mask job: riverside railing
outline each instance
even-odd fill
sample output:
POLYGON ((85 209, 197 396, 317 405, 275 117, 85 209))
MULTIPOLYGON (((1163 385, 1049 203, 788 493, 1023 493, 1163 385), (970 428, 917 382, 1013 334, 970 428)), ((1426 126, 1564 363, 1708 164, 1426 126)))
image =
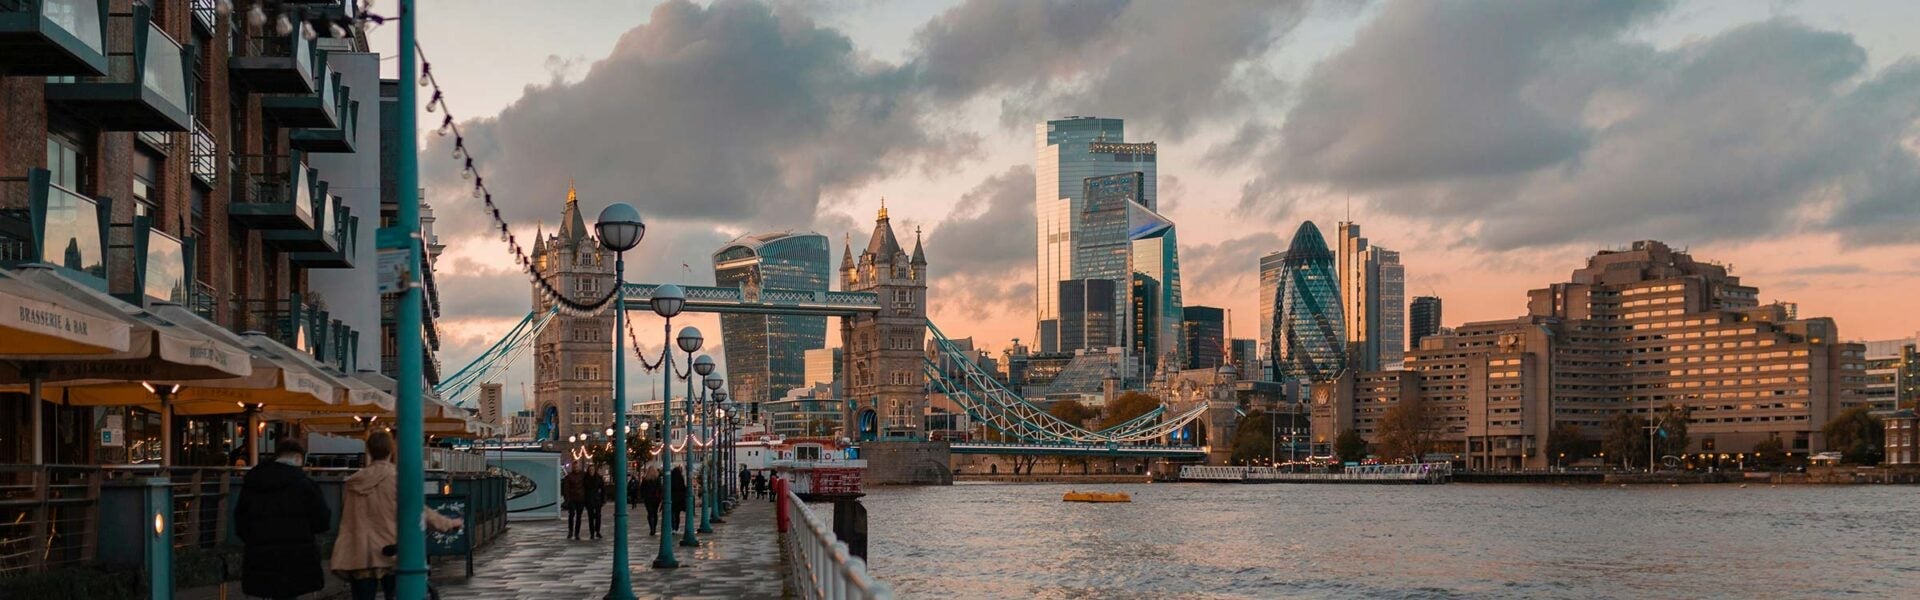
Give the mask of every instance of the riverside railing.
POLYGON ((1452 472, 1450 463, 1416 463, 1406 464, 1353 466, 1336 473, 1298 473, 1265 467, 1249 466, 1203 466, 1191 465, 1180 467, 1180 477, 1182 481, 1252 482, 1262 481, 1283 482, 1370 482, 1393 483, 1442 483, 1451 479, 1452 472))
POLYGON ((847 546, 833 535, 832 530, 790 490, 780 485, 782 542, 790 561, 788 577, 803 600, 885 600, 893 598, 888 585, 874 579, 868 574, 864 560, 849 553, 847 546))

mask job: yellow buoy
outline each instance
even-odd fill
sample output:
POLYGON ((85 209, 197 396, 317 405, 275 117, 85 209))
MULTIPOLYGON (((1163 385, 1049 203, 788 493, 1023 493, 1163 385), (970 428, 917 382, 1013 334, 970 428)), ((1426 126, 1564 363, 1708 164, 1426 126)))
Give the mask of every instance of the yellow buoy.
POLYGON ((1130 495, 1124 492, 1087 492, 1069 491, 1064 494, 1063 501, 1068 502, 1107 503, 1115 502, 1124 503, 1132 501, 1130 495))

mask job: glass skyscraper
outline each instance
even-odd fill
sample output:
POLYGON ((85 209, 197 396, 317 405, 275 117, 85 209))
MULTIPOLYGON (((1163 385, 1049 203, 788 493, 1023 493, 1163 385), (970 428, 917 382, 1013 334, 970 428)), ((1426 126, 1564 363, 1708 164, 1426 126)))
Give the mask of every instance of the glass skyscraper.
MULTIPOLYGON (((1099 279, 1113 281, 1114 330, 1118 335, 1112 344, 1129 348, 1133 359, 1148 375, 1163 366, 1179 369, 1183 352, 1180 339, 1181 305, 1177 245, 1173 223, 1140 202, 1146 197, 1147 174, 1131 172, 1086 178, 1083 187, 1083 206, 1075 239, 1075 270, 1082 280, 1099 279)), ((1059 351, 1071 351, 1096 345, 1078 345, 1065 333, 1069 325, 1062 320, 1059 351)), ((1066 313, 1064 297, 1062 313, 1066 313)))
MULTIPOLYGON (((824 348, 827 325, 825 317, 777 315, 724 314, 720 317, 729 388, 736 402, 768 402, 783 398, 789 390, 806 385, 806 351, 824 348)), ((832 267, 827 237, 816 233, 788 232, 748 235, 729 242, 713 255, 716 285, 726 287, 812 291, 828 291, 832 267)))
POLYGON ((1338 284, 1333 256, 1316 226, 1309 220, 1299 227, 1286 253, 1276 305, 1280 339, 1274 351, 1276 368, 1285 376, 1316 382, 1334 379, 1346 368, 1346 345, 1338 284))
POLYGON ((1344 326, 1348 341, 1348 365, 1356 370, 1369 371, 1400 364, 1403 360, 1405 344, 1405 315, 1404 272, 1399 253, 1371 244, 1368 238, 1361 236, 1359 224, 1351 222, 1340 222, 1337 228, 1336 260, 1344 326))
POLYGON ((1037 336, 1041 352, 1061 351, 1059 282, 1090 277, 1078 266, 1076 241, 1081 234, 1087 178, 1135 172, 1142 176, 1136 202, 1150 211, 1157 209, 1156 145, 1152 143, 1125 143, 1123 120, 1089 117, 1069 117, 1036 125, 1036 206, 1037 240, 1036 299, 1037 336))

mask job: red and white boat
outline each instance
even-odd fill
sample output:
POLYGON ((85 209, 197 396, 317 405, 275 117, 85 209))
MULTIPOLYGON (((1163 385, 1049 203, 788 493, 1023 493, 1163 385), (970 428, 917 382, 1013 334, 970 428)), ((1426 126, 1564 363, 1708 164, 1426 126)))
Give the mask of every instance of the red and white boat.
POLYGON ((805 501, 820 502, 857 498, 863 496, 862 481, 867 461, 851 457, 857 455, 850 443, 844 439, 820 438, 785 438, 775 447, 778 456, 767 465, 787 480, 795 494, 805 501))

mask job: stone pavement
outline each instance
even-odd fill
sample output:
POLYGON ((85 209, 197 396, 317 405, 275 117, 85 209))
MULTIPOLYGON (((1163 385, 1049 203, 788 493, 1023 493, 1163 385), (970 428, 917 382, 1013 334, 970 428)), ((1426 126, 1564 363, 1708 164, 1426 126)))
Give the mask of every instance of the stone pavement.
MULTIPOLYGON (((650 567, 659 545, 658 537, 648 535, 644 507, 635 507, 630 514, 630 554, 633 590, 638 598, 783 599, 784 570, 772 503, 764 500, 746 500, 709 534, 698 534, 700 547, 674 547, 679 569, 657 570, 650 567)), ((447 558, 436 559, 432 579, 444 599, 601 599, 609 588, 612 552, 612 506, 605 508, 602 540, 567 540, 565 520, 513 522, 509 530, 475 555, 473 577, 464 578, 464 561, 447 558)))

